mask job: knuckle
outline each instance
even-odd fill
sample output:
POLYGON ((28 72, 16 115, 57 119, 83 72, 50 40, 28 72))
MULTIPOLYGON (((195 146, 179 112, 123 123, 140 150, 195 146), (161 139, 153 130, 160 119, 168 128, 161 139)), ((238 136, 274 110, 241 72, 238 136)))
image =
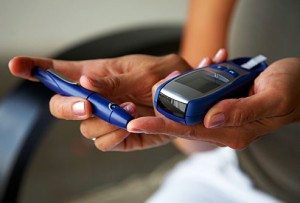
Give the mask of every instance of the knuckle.
POLYGON ((251 109, 246 109, 248 110, 242 109, 236 109, 233 114, 232 119, 230 119, 230 124, 234 126, 240 126, 244 124, 252 121, 255 120, 256 116, 255 111, 251 109))
POLYGON ((191 67, 190 66, 182 57, 176 54, 172 53, 173 54, 170 54, 166 56, 166 60, 170 60, 169 61, 170 66, 176 67, 176 69, 182 72, 184 72, 188 70, 190 70, 191 67))
POLYGON ((166 57, 166 59, 170 60, 176 62, 174 63, 181 61, 182 59, 179 55, 172 53, 170 55, 169 53, 166 57))
POLYGON ((117 77, 109 77, 108 79, 107 77, 106 83, 107 81, 107 85, 113 94, 119 87, 120 87, 121 83, 120 79, 117 77))
POLYGON ((246 123, 251 122, 257 119, 257 113, 255 108, 249 108, 242 103, 245 102, 243 98, 239 98, 241 99, 228 99, 223 101, 218 104, 220 109, 225 109, 225 121, 226 125, 231 126, 241 126, 246 123))
POLYGON ((235 126, 239 126, 243 123, 246 118, 244 117, 246 117, 245 113, 240 110, 236 110, 233 115, 231 122, 232 125, 235 126))

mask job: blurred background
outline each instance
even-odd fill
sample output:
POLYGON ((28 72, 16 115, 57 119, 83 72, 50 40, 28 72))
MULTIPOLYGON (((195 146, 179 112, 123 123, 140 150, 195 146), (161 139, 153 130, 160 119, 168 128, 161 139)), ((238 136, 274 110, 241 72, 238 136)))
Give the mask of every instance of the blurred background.
MULTIPOLYGON (((55 121, 39 142, 31 155, 22 180, 18 197, 18 202, 118 202, 141 202, 157 188, 163 175, 169 166, 176 162, 180 155, 172 145, 143 151, 124 153, 108 152, 104 153, 97 150, 91 141, 84 139, 81 135, 79 129, 79 122, 71 121, 55 121)), ((181 26, 185 20, 187 1, 159 0, 112 0, 108 1, 100 0, 59 0, 46 1, 30 0, 25 1, 7 0, 0 0, 0 101, 4 99, 22 80, 14 77, 9 73, 7 64, 12 57, 19 55, 46 57, 53 57, 77 45, 92 39, 134 29, 157 26, 181 26)))
POLYGON ((96 36, 106 35, 120 31, 141 27, 157 25, 182 24, 185 19, 187 4, 186 0, 177 1, 167 0, 154 0, 150 1, 144 0, 128 0, 124 1, 118 0, 112 0, 108 1, 100 0, 90 0, 86 1, 74 0, 61 0, 48 1, 30 0, 26 1, 8 0, 0 0, 0 64, 1 70, 0 74, 1 78, 0 83, 0 95, 3 96, 9 89, 17 79, 10 76, 7 68, 7 64, 11 58, 17 55, 48 57, 55 55, 69 47, 96 36))

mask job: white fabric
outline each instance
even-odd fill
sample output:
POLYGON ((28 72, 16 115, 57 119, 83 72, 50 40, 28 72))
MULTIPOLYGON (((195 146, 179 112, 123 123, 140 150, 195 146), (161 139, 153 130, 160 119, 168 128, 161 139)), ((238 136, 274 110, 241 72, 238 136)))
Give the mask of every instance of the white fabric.
POLYGON ((249 178, 239 169, 237 157, 233 149, 227 148, 219 148, 211 151, 194 154, 185 160, 181 162, 169 173, 161 187, 155 194, 146 201, 148 203, 198 203, 202 202, 209 203, 224 203, 228 202, 233 203, 245 203, 250 202, 261 203, 269 203, 280 202, 267 194, 254 188, 249 178))

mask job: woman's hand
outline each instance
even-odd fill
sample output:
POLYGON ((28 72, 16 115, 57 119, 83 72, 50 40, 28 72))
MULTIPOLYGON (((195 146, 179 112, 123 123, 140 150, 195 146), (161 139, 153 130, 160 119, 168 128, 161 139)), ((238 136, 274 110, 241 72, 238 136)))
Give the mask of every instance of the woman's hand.
MULTIPOLYGON (((141 55, 133 55, 110 59, 105 59, 81 61, 64 61, 40 58, 16 57, 10 61, 9 66, 11 73, 16 76, 31 80, 36 80, 31 76, 31 72, 34 67, 38 66, 44 69, 53 68, 68 78, 78 82, 84 87, 99 93, 116 103, 120 104, 123 108, 136 117, 143 116, 154 116, 151 91, 153 85, 175 70, 174 74, 192 69, 189 65, 177 55, 172 54, 162 57, 157 57, 141 55)), ((125 151, 141 149, 157 146, 169 142, 170 137, 165 135, 147 135, 138 133, 130 133, 126 130, 120 129, 96 117, 92 117, 92 108, 90 104, 87 100, 76 97, 66 97, 59 95, 54 95, 50 102, 50 110, 52 114, 58 118, 72 120, 84 120, 81 124, 81 131, 84 136, 90 139, 95 139, 95 145, 102 151, 117 150, 125 151)))
MULTIPOLYGON (((203 125, 187 126, 173 121, 166 118, 156 111, 156 117, 142 117, 131 121, 128 126, 128 131, 150 134, 159 134, 193 140, 204 141, 216 144, 220 146, 228 146, 235 149, 242 149, 246 147, 251 143, 267 133, 287 124, 300 121, 300 87, 298 83, 300 76, 300 58, 288 58, 277 61, 272 64, 260 75, 256 79, 248 97, 236 99, 227 99, 219 102, 208 111, 205 117, 203 125)), ((153 87, 153 94, 158 86, 162 81, 153 87)))

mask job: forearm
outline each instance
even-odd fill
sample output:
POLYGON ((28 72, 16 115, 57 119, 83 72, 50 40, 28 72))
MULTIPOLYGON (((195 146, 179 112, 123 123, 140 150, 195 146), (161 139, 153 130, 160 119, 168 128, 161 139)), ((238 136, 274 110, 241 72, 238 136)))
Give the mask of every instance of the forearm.
POLYGON ((180 53, 183 58, 188 61, 192 67, 197 67, 197 66, 202 58, 207 56, 211 57, 215 54, 218 49, 226 47, 227 33, 230 22, 231 14, 234 8, 235 0, 208 0, 191 0, 190 3, 182 40, 180 53))
MULTIPOLYGON (((203 0, 191 0, 190 3, 182 40, 180 55, 193 67, 197 67, 201 59, 208 56, 211 57, 215 54, 218 49, 226 47, 227 31, 229 26, 231 14, 236 0, 209 0, 211 1, 203 0)), ((217 146, 205 142, 182 139, 178 138, 173 141, 174 145, 185 154, 202 151, 207 151, 215 148, 217 146)))

